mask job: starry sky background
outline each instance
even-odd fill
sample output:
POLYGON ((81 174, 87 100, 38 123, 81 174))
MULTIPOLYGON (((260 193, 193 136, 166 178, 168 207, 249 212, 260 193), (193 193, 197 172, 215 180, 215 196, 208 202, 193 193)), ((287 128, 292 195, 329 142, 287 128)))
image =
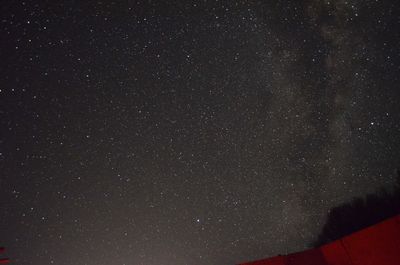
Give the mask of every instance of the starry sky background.
POLYGON ((180 265, 231 264, 306 249, 320 232, 330 208, 381 188, 390 188, 396 181, 396 170, 400 163, 399 51, 400 35, 400 8, 397 0, 217 1, 6 1, 0 5, 0 136, 0 245, 6 246, 15 264, 103 265, 180 265))

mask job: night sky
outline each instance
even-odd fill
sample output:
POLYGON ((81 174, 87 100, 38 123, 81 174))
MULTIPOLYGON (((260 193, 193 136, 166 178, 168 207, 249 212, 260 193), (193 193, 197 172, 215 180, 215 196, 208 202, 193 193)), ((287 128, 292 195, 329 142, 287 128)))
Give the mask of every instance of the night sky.
POLYGON ((383 188, 390 188, 396 181, 396 170, 400 164, 400 5, 397 0, 221 1, 18 1, 4 0, 0 7, 0 244, 5 247, 14 264, 25 265, 227 265, 306 249, 319 236, 330 208, 383 188))

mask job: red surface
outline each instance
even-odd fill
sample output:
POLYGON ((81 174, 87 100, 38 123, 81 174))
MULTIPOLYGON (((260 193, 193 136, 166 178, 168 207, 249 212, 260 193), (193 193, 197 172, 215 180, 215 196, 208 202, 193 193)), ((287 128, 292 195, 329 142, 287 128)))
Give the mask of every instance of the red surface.
POLYGON ((326 262, 326 264, 331 265, 352 265, 352 264, 346 251, 341 240, 338 240, 326 245, 325 245, 320 248, 323 255, 324 255, 326 262))
POLYGON ((333 242, 316 249, 309 250, 284 256, 280 256, 258 261, 247 263, 241 265, 400 265, 400 215, 397 216, 333 242))
POLYGON ((400 226, 394 217, 384 222, 360 231, 342 239, 345 247, 349 255, 353 265, 400 265, 400 226))
POLYGON ((287 265, 325 265, 327 264, 322 253, 319 249, 312 249, 306 251, 288 255, 287 265))

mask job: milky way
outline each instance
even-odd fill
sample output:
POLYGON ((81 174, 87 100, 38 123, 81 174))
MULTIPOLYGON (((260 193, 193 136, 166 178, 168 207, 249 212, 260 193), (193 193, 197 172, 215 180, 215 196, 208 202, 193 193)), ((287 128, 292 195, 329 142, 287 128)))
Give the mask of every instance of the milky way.
POLYGON ((124 265, 177 265, 229 264, 307 249, 319 235, 331 208, 382 188, 390 188, 396 181, 396 170, 400 163, 399 51, 400 35, 400 9, 397 1, 362 0, 256 1, 42 1, 7 1, 1 5, 0 48, 0 189, 0 244, 7 247, 9 256, 15 264, 100 265, 105 264, 124 265))

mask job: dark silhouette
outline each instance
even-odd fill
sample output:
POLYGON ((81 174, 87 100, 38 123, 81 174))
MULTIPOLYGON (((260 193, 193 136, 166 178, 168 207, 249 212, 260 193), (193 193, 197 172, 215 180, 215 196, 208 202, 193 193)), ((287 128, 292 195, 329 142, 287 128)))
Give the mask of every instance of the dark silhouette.
POLYGON ((398 169, 397 174, 397 183, 391 191, 382 188, 376 194, 369 194, 364 198, 357 197, 350 202, 341 205, 331 209, 328 215, 327 221, 316 241, 311 245, 314 247, 318 247, 322 245, 333 241, 345 236, 394 216, 400 213, 400 172, 398 169))

